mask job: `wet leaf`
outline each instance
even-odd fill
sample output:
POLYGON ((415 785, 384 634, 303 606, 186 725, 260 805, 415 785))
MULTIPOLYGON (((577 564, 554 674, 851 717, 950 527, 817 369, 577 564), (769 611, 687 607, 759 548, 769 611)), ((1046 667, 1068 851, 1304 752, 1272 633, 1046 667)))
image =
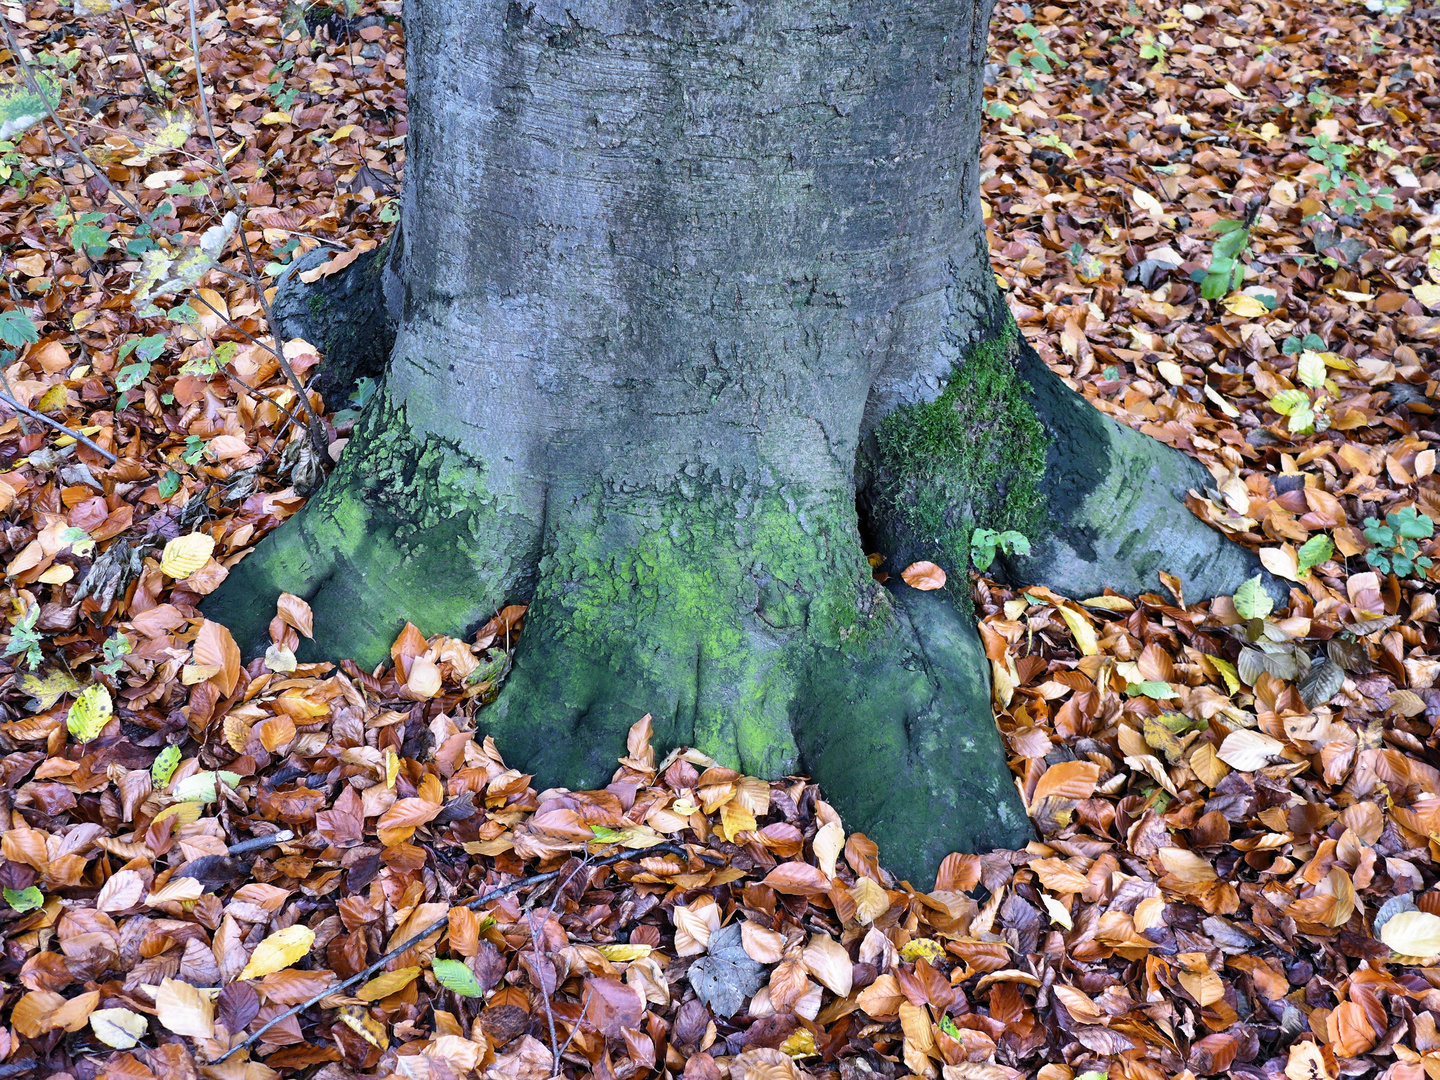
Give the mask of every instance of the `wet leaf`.
POLYGON ((945 571, 934 563, 922 561, 911 564, 901 572, 902 580, 911 587, 923 591, 931 591, 943 588, 947 580, 945 571))

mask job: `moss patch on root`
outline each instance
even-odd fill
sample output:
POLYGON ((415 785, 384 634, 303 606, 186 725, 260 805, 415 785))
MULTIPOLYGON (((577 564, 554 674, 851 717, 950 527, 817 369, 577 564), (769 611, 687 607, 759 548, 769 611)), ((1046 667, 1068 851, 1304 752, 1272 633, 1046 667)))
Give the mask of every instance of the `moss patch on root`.
POLYGON ((904 558, 936 558, 953 574, 969 566, 970 537, 975 528, 1016 531, 1034 539, 1046 521, 1041 488, 1049 439, 1030 402, 1030 389, 1017 370, 1019 330, 1007 316, 1001 333, 972 347, 961 363, 956 364, 942 393, 931 402, 897 407, 876 429, 878 464, 873 518, 894 553, 904 558))
POLYGON ((765 776, 784 775, 797 767, 798 752, 790 727, 791 709, 816 649, 856 644, 888 616, 858 543, 853 506, 830 495, 766 486, 742 476, 722 478, 712 470, 668 488, 615 489, 607 485, 563 499, 565 513, 554 518, 515 672, 498 704, 487 710, 482 723, 529 771, 576 786, 599 781, 613 769, 614 749, 639 714, 652 712, 659 745, 694 745, 728 766, 765 776))

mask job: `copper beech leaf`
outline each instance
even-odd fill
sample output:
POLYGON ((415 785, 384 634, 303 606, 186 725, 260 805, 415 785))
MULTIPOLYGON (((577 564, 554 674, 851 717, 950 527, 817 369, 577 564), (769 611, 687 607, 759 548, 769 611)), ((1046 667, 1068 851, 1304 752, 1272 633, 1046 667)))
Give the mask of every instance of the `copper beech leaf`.
POLYGON ((926 561, 921 561, 912 564, 901 571, 901 579, 911 587, 921 591, 934 591, 944 587, 947 580, 946 572, 936 564, 926 561))

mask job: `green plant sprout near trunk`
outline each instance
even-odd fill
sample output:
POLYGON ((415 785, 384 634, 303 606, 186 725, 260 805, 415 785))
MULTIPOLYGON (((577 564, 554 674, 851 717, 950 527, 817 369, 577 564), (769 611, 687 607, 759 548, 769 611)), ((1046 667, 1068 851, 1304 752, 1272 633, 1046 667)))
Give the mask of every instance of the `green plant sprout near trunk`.
POLYGON ((1182 498, 1210 481, 1198 462, 1105 418, 1049 370, 1014 327, 990 269, 980 208, 978 157, 988 6, 945 0, 777 0, 732 10, 677 2, 561 8, 486 0, 458 7, 414 0, 406 7, 409 132, 401 227, 388 251, 355 260, 341 282, 287 280, 275 309, 314 326, 333 372, 388 354, 388 367, 334 473, 300 513, 241 561, 207 607, 256 656, 282 590, 311 602, 317 636, 301 657, 381 662, 407 619, 429 634, 468 635, 505 603, 531 604, 508 679, 475 721, 513 764, 546 785, 605 785, 633 722, 650 713, 658 746, 692 745, 726 766, 770 778, 806 772, 898 875, 926 887, 947 852, 1023 846, 1032 836, 991 712, 988 662, 970 608, 967 565, 994 558, 991 572, 1081 596, 1154 590, 1161 569, 1177 575, 1190 598, 1230 592, 1260 569, 1256 559, 1192 517, 1182 498), (917 592, 899 572, 923 559, 950 572, 945 590, 917 592), (866 555, 879 551, 887 581, 879 583, 866 555))

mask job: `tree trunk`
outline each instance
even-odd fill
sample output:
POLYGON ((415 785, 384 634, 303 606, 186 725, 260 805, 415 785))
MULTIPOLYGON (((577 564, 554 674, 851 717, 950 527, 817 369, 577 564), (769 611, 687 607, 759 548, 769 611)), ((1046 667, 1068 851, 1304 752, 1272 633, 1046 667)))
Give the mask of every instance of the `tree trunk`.
POLYGON ((255 649, 282 589, 311 600, 320 654, 378 661, 407 617, 427 632, 463 633, 516 599, 533 603, 512 673, 498 701, 478 715, 510 762, 551 784, 604 784, 634 720, 650 712, 660 743, 693 745, 732 767, 770 778, 805 769, 896 870, 927 882, 946 851, 1023 845, 1031 835, 990 713, 987 663, 968 609, 968 544, 973 527, 1018 528, 1033 539, 1033 555, 1010 572, 1078 593, 1154 588, 1158 568, 1175 572, 1196 595, 1232 589, 1257 569, 1254 558, 1196 521, 1178 500, 1205 476, 1197 464, 1096 414, 1020 344, 988 265, 977 172, 988 6, 949 0, 767 0, 750 5, 548 0, 447 5, 415 0, 407 6, 409 134, 399 260, 403 297, 387 383, 323 491, 234 571, 210 610, 255 649), (911 558, 933 559, 950 570, 951 588, 924 595, 897 582, 911 558), (889 587, 874 583, 861 531, 888 556, 889 587))

